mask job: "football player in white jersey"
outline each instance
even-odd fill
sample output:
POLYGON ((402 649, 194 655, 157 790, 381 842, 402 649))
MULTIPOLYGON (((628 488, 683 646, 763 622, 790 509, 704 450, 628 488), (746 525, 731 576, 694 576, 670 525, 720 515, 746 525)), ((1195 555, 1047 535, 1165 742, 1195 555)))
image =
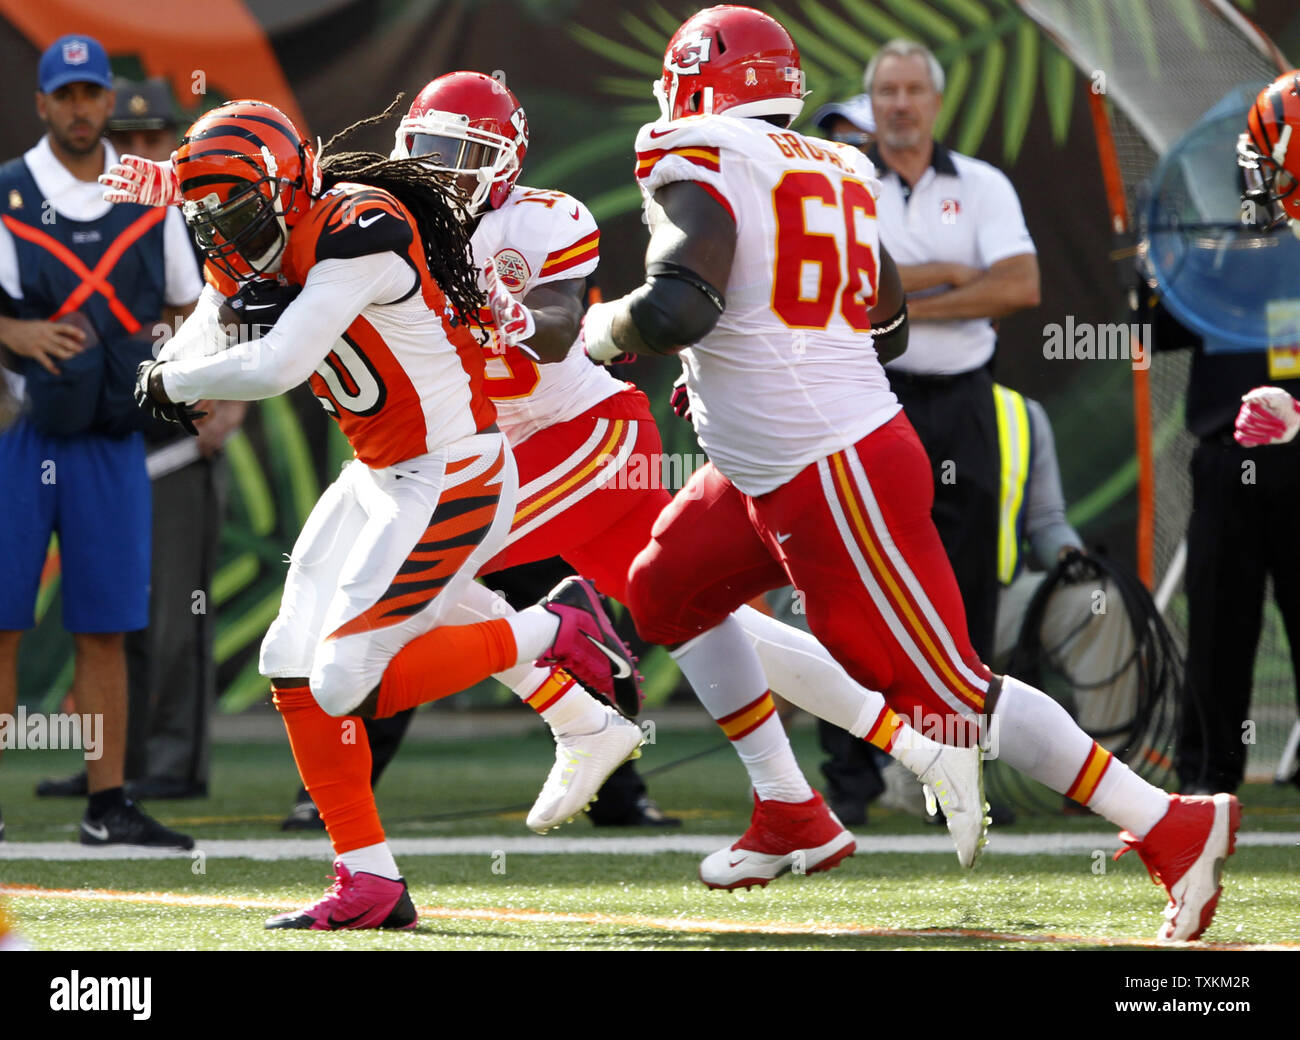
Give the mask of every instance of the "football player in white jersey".
POLYGON ((683 23, 668 45, 657 93, 664 118, 638 133, 636 174, 646 200, 651 231, 646 282, 626 297, 592 307, 585 321, 585 347, 594 360, 611 361, 625 353, 681 355, 696 432, 711 458, 661 517, 629 575, 629 607, 643 638, 669 643, 696 638, 756 594, 790 582, 804 594, 810 628, 852 676, 906 716, 939 719, 957 737, 996 736, 1000 755, 1012 766, 1125 828, 1122 838, 1170 893, 1160 939, 1196 939, 1209 924, 1218 902, 1221 863, 1233 850, 1241 809, 1231 794, 1187 799, 1155 789, 1084 734, 1055 700, 1009 676, 994 676, 970 649, 961 598, 930 515, 933 489, 929 460, 886 382, 878 353, 897 350, 907 315, 898 273, 876 235, 874 170, 857 150, 806 138, 786 129, 801 110, 805 89, 796 46, 778 21, 747 7, 721 6, 700 12, 683 23))
MULTIPOLYGON (((188 402, 210 397, 255 401, 308 381, 357 454, 313 509, 294 546, 280 610, 262 645, 258 669, 269 678, 304 783, 317 804, 336 851, 336 882, 320 901, 269 920, 268 928, 414 928, 416 912, 386 841, 373 798, 353 799, 349 777, 370 778, 370 749, 354 738, 358 715, 389 715, 437 694, 454 692, 505 668, 529 668, 534 660, 563 664, 612 697, 614 666, 630 677, 634 661, 613 632, 588 582, 562 582, 543 605, 519 613, 491 608, 492 595, 472 581, 479 567, 498 551, 511 525, 517 484, 513 459, 483 384, 483 355, 467 323, 480 299, 453 193, 417 164, 396 164, 366 153, 340 153, 318 162, 313 148, 285 115, 265 102, 239 101, 220 106, 193 124, 170 164, 126 157, 106 175, 109 202, 179 203, 204 252, 209 289, 158 358, 141 364, 136 393, 142 405, 183 423, 193 418, 188 402), (244 349, 229 350, 221 312, 227 303, 249 325, 272 325, 244 349), (450 611, 470 589, 490 600, 484 618, 456 625, 450 611)), ((639 729, 571 683, 543 715, 560 736, 578 732, 600 743, 605 766, 577 806, 642 742, 639 729)))
MULTIPOLYGON (((626 602, 628 569, 671 497, 658 480, 638 480, 634 474, 659 473, 663 449, 645 394, 589 362, 578 340, 585 280, 599 260, 599 232, 585 205, 561 192, 517 185, 528 141, 525 112, 505 85, 480 73, 455 72, 432 81, 420 93, 397 130, 394 157, 419 157, 456 173, 468 198, 474 255, 484 271, 491 308, 483 317, 492 328, 486 385, 519 467, 521 493, 506 547, 480 573, 559 555, 610 597, 626 602)), ((832 868, 854 850, 854 840, 805 781, 774 709, 767 683, 788 699, 893 753, 945 799, 960 860, 970 866, 984 839, 979 753, 937 743, 898 722, 879 696, 859 688, 813 639, 749 608, 672 652, 689 680, 746 765, 757 796, 755 824, 739 848, 721 850, 701 864, 701 880, 715 888, 763 885, 797 863, 808 873, 832 868)), ((556 684, 506 676, 518 695, 533 703, 555 694, 556 684)), ((533 813, 528 825, 542 831, 564 818, 533 813)))

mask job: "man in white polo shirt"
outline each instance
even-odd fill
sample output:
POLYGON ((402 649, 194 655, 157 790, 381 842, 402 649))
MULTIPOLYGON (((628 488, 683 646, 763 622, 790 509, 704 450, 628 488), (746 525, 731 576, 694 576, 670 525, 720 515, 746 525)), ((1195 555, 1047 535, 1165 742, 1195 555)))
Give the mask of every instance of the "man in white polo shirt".
POLYGON ((935 482, 933 518, 956 575, 964 603, 973 647, 982 659, 991 659, 998 593, 997 564, 999 471, 997 430, 990 368, 996 344, 994 320, 1039 303, 1039 274, 1035 250, 1014 189, 1004 174, 987 163, 950 151, 931 136, 945 86, 942 67, 924 45, 896 39, 883 46, 867 67, 863 81, 874 111, 875 143, 868 153, 880 172, 883 190, 877 204, 881 240, 896 261, 908 298, 911 332, 906 353, 887 367, 890 383, 931 458, 935 482))

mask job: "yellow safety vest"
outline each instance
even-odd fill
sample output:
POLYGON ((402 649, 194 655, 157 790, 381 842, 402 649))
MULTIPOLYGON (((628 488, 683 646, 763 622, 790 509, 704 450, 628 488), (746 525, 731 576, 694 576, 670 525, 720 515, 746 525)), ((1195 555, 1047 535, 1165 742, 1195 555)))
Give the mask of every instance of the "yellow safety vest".
POLYGON ((1025 495, 1030 470, 1031 450, 1031 434, 1026 404, 1022 395, 996 382, 993 387, 999 446, 1000 462, 999 525, 997 565, 999 582, 1009 585, 1016 575, 1020 556, 1025 495))

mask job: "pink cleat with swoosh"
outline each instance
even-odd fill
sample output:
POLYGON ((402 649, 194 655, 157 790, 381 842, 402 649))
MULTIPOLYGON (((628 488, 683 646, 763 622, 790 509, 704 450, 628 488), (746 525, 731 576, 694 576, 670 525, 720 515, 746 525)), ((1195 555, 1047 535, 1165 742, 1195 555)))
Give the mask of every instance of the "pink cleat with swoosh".
POLYGON ((335 875, 330 888, 321 899, 300 910, 287 912, 271 918, 264 925, 268 929, 342 930, 347 929, 415 929, 418 918, 404 879, 393 880, 363 872, 353 875, 339 859, 334 862, 335 875))
POLYGON ((589 581, 573 575, 558 584, 539 605, 560 618, 557 634, 549 652, 537 661, 539 665, 558 665, 568 671, 588 692, 600 697, 628 718, 634 718, 639 712, 643 698, 640 684, 641 678, 636 669, 637 659, 616 632, 601 602, 600 595, 589 581))

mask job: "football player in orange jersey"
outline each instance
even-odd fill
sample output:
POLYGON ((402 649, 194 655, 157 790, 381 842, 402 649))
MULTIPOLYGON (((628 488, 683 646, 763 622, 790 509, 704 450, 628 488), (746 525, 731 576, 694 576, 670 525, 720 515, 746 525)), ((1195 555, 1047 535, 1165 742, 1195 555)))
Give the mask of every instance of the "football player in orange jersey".
MULTIPOLYGON (((1265 231, 1287 227, 1300 237, 1300 70, 1293 70, 1282 75, 1260 92, 1247 115, 1247 127, 1238 140, 1237 161, 1245 182, 1242 199, 1246 214, 1254 216, 1253 224, 1265 231)), ((1257 387, 1242 397, 1243 403, 1236 422, 1235 439, 1246 447, 1290 442, 1300 427, 1300 404, 1286 391, 1277 387, 1257 387)))
MULTIPOLYGON (((626 603, 628 568, 672 498, 659 479, 663 457, 658 430, 644 394, 588 361, 578 343, 585 278, 597 268, 600 233, 586 207, 566 193, 517 184, 528 143, 528 123, 520 102, 502 82, 480 73, 461 71, 439 77, 424 87, 397 129, 394 157, 415 157, 456 174, 468 200, 473 249, 490 303, 482 318, 493 334, 485 383, 517 461, 522 491, 506 546, 480 574, 558 555, 612 598, 626 603)), ((971 866, 984 839, 979 753, 942 745, 899 723, 877 694, 862 689, 807 635, 748 608, 671 653, 747 767, 761 811, 754 828, 762 843, 715 853, 701 864, 700 879, 716 889, 765 884, 797 864, 806 873, 830 869, 855 850, 854 839, 811 788, 797 765, 768 688, 890 751, 943 796, 962 865, 971 866)), ((528 825, 542 831, 556 819, 534 813, 528 825)), ((520 697, 529 696, 528 677, 522 685, 507 677, 520 697)))
MULTIPOLYGON (((373 799, 356 799, 350 769, 368 782, 370 757, 354 739, 357 713, 385 715, 533 660, 564 666, 610 698, 618 680, 635 685, 634 660, 615 634, 588 583, 575 579, 563 583, 539 606, 466 625, 448 625, 449 613, 509 531, 517 485, 514 461, 483 387, 483 358, 467 322, 479 304, 464 228, 444 185, 418 163, 395 164, 367 153, 342 153, 318 163, 312 147, 284 114, 264 102, 242 101, 222 105, 193 124, 170 165, 127 158, 106 176, 110 201, 179 202, 207 260, 208 290, 157 360, 142 364, 136 392, 141 404, 183 422, 198 398, 252 400, 279 394, 306 380, 357 453, 312 511, 294 547, 280 611, 261 647, 260 671, 269 678, 304 782, 316 803, 337 852, 335 884, 319 902, 268 921, 268 927, 325 929, 415 926, 416 912, 386 842, 373 799), (223 295, 250 325, 279 314, 267 334, 230 350, 220 316, 223 295)), ((640 730, 571 682, 541 712, 559 736, 586 734, 605 773, 590 775, 591 791, 574 793, 581 809, 606 775, 639 748, 640 730)))
POLYGON ((880 690, 894 709, 952 721, 957 735, 997 735, 1000 755, 1008 764, 1125 828, 1120 836, 1169 892, 1160 940, 1197 939, 1211 921, 1219 898, 1221 865, 1234 849, 1241 808, 1232 794, 1184 798, 1153 787, 1089 738, 1055 700, 1010 676, 993 675, 971 648, 957 585, 930 515, 933 493, 930 462, 885 378, 878 352, 894 348, 907 316, 897 267, 878 243, 875 170, 859 151, 789 132, 806 94, 797 47, 778 21, 749 7, 721 6, 701 11, 681 25, 668 44, 657 92, 663 117, 637 135, 637 169, 651 229, 644 284, 622 298, 593 306, 585 317, 584 342, 590 357, 608 363, 627 353, 681 356, 695 429, 711 459, 659 519, 628 577, 629 606, 641 635, 659 643, 695 639, 754 595, 791 582, 805 594, 809 626, 857 681, 880 690))

